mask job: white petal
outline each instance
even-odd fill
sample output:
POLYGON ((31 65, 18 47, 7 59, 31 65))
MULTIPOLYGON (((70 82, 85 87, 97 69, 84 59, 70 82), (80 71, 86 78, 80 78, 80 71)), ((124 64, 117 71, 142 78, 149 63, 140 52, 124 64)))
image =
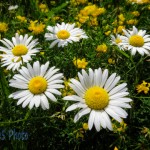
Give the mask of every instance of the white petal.
POLYGON ((89 117, 88 124, 89 130, 91 130, 92 129, 95 117, 95 110, 92 110, 89 117))
POLYGON ((108 75, 108 71, 109 70, 105 69, 102 75, 102 80, 100 84, 101 87, 103 87, 107 79, 108 75))
POLYGON ((76 95, 72 95, 70 96, 66 96, 62 99, 64 100, 77 101, 84 102, 84 100, 80 97, 76 95))
POLYGON ((88 108, 84 108, 82 109, 75 115, 74 120, 75 123, 83 116, 89 113, 90 113, 91 109, 87 107, 88 108))
POLYGON ((45 94, 49 99, 55 102, 57 101, 57 100, 53 94, 49 92, 46 91, 45 94))
POLYGON ((41 97, 41 103, 46 107, 44 108, 49 109, 49 104, 48 100, 44 94, 42 94, 41 97))
POLYGON ((107 89, 108 93, 112 88, 114 88, 119 81, 120 80, 120 76, 117 76, 111 84, 107 89))
POLYGON ((38 107, 39 107, 40 103, 41 99, 40 101, 41 96, 40 95, 36 95, 35 97, 34 95, 35 101, 35 106, 38 107))
POLYGON ((78 108, 83 108, 87 107, 87 105, 79 102, 74 104, 73 104, 66 109, 66 112, 74 110, 78 108))
POLYGON ((110 99, 114 99, 121 98, 130 94, 127 92, 120 92, 122 93, 117 93, 109 97, 110 99))
POLYGON ((99 115, 98 111, 95 110, 95 116, 94 123, 95 127, 98 132, 100 131, 100 122, 99 115))
POLYGON ((104 111, 100 114, 102 114, 104 120, 105 120, 107 128, 110 130, 113 130, 111 121, 109 115, 104 111))
POLYGON ((114 80, 116 76, 116 73, 113 73, 107 80, 106 85, 105 83, 104 89, 106 89, 107 91, 108 88, 114 80))
POLYGON ((109 93, 109 96, 114 95, 114 94, 119 92, 126 87, 127 83, 122 83, 124 84, 121 84, 112 89, 109 93))
POLYGON ((105 107, 105 111, 113 118, 119 122, 121 122, 123 120, 118 116, 119 115, 115 113, 111 108, 107 107, 106 109, 105 107))

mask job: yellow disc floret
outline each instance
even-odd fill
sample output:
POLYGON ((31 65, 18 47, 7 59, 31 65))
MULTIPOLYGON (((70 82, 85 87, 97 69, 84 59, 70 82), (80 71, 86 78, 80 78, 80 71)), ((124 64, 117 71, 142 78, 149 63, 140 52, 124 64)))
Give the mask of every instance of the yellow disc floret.
POLYGON ((57 37, 60 39, 64 39, 62 40, 67 39, 70 37, 70 33, 66 30, 61 30, 57 32, 57 37))
POLYGON ((109 96, 106 90, 102 88, 97 86, 94 86, 90 88, 85 92, 84 99, 85 97, 85 102, 88 106, 89 108, 97 110, 100 110, 104 108, 108 105, 109 100, 109 96))
POLYGON ((26 55, 28 51, 28 49, 25 45, 19 44, 20 45, 16 45, 12 50, 13 55, 18 56, 26 55))
POLYGON ((37 77, 33 77, 29 82, 28 87, 31 93, 36 94, 40 94, 44 92, 47 88, 47 83, 46 79, 40 76, 35 76, 37 77))
POLYGON ((118 44, 122 42, 123 41, 119 38, 116 38, 115 41, 116 44, 118 44))
POLYGON ((144 44, 144 40, 142 36, 138 35, 132 35, 129 39, 129 44, 135 47, 142 47, 144 44))

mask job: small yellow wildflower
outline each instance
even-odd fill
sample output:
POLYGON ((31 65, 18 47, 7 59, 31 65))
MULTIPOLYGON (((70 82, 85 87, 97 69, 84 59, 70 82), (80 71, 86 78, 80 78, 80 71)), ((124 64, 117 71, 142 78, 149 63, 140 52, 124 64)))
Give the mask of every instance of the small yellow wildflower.
POLYGON ((83 123, 83 128, 84 130, 88 130, 89 129, 88 124, 89 123, 83 123))
POLYGON ((39 7, 42 13, 43 12, 45 13, 48 12, 48 8, 46 4, 40 4, 39 7))
POLYGON ((77 5, 84 4, 88 1, 86 0, 71 0, 70 3, 71 1, 71 5, 76 6, 77 5))
POLYGON ((106 36, 110 35, 111 31, 107 31, 106 33, 105 31, 105 35, 108 35, 106 36))
POLYGON ((135 19, 131 19, 125 22, 129 25, 136 25, 138 22, 139 21, 135 19))
POLYGON ((40 54, 42 56, 44 56, 45 52, 41 51, 40 54))
POLYGON ((149 83, 148 83, 144 81, 142 83, 136 86, 136 89, 138 93, 144 92, 146 95, 149 91, 149 83))
POLYGON ((37 19, 36 21, 30 21, 30 26, 27 28, 31 31, 32 31, 33 34, 40 34, 44 32, 45 25, 41 23, 38 23, 37 19))
POLYGON ((109 58, 108 61, 109 64, 115 64, 115 60, 111 58, 109 58))
POLYGON ((8 24, 7 24, 4 22, 0 22, 0 32, 6 32, 8 29, 8 24))
POLYGON ((121 15, 118 15, 119 20, 123 22, 125 21, 125 18, 123 14, 119 14, 121 15))
POLYGON ((114 150, 118 150, 119 149, 115 146, 114 150))
POLYGON ((85 23, 89 18, 89 16, 84 16, 78 15, 79 19, 80 24, 81 23, 85 23))
POLYGON ((117 29, 117 33, 122 33, 123 31, 121 30, 126 28, 123 26, 119 26, 117 29))
POLYGON ((54 1, 50 1, 51 5, 55 5, 57 3, 54 1))
POLYGON ((96 51, 99 52, 103 52, 103 53, 107 52, 107 48, 108 49, 106 44, 104 43, 102 44, 97 46, 96 51))
POLYGON ((25 22, 27 22, 26 17, 22 16, 18 15, 20 16, 15 17, 21 22, 27 23, 25 22))
POLYGON ((123 21, 119 21, 119 25, 123 25, 125 23, 123 21))
POLYGON ((26 30, 24 29, 19 29, 21 30, 17 30, 18 35, 19 34, 22 34, 26 32, 26 30))
POLYGON ((81 59, 78 59, 74 58, 73 61, 74 65, 78 68, 81 69, 85 69, 88 63, 88 61, 87 63, 85 58, 81 59))
POLYGON ((91 19, 89 23, 89 25, 96 26, 98 25, 98 22, 96 17, 95 17, 91 19))
POLYGON ((135 16, 136 17, 137 17, 141 14, 137 11, 134 11, 130 13, 135 16))

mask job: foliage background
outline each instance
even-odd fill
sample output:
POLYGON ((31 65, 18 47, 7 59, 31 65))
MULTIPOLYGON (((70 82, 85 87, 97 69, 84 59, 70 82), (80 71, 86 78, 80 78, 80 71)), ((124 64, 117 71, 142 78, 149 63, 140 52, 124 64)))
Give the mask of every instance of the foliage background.
MULTIPOLYGON (((0 140, 0 148, 5 150, 10 149, 45 149, 60 150, 67 149, 104 150, 114 149, 115 145, 119 150, 148 150, 150 146, 149 142, 150 138, 149 123, 150 113, 150 101, 149 92, 146 96, 144 93, 137 93, 136 86, 144 80, 150 82, 149 72, 150 68, 150 62, 148 56, 143 57, 139 55, 132 57, 129 52, 125 53, 119 50, 116 46, 112 46, 110 42, 110 36, 104 33, 111 30, 112 35, 114 28, 119 25, 114 26, 112 23, 116 20, 119 14, 124 14, 126 19, 131 18, 129 12, 135 11, 139 11, 140 15, 136 18, 139 22, 135 25, 140 29, 147 30, 147 33, 150 34, 150 9, 147 9, 150 5, 146 4, 141 5, 135 4, 133 5, 124 0, 104 0, 95 0, 87 1, 100 7, 104 7, 106 9, 106 13, 98 17, 98 26, 92 26, 87 24, 89 23, 82 24, 81 28, 85 30, 90 39, 86 40, 83 40, 79 43, 71 44, 63 48, 58 48, 56 47, 51 50, 49 48, 49 42, 45 41, 44 34, 46 31, 46 27, 43 33, 37 35, 28 30, 30 20, 37 20, 45 24, 54 26, 57 22, 60 23, 63 21, 67 23, 70 22, 72 23, 77 22, 76 17, 80 10, 84 8, 88 4, 79 5, 75 6, 71 5, 70 1, 60 0, 50 1, 52 0, 34 0, 30 1, 26 0, 10 0, 12 1, 0 2, 0 22, 6 22, 8 25, 8 31, 4 33, 0 33, 0 38, 5 38, 10 39, 18 30, 23 29, 24 33, 23 34, 27 33, 39 39, 40 46, 45 55, 37 54, 37 57, 33 57, 33 62, 39 60, 42 64, 50 60, 50 65, 58 67, 67 79, 77 76, 77 72, 81 70, 74 65, 73 62, 74 57, 81 58, 86 58, 88 65, 86 69, 90 67, 94 69, 99 67, 108 68, 110 73, 116 72, 117 74, 121 76, 122 82, 127 82, 130 96, 133 100, 132 105, 132 109, 128 110, 128 118, 123 121, 127 124, 125 130, 119 131, 120 125, 114 121, 114 125, 117 129, 112 132, 104 129, 97 133, 94 128, 90 131, 84 129, 82 125, 87 122, 88 117, 81 118, 79 122, 75 124, 73 118, 77 111, 66 113, 65 110, 70 104, 63 101, 60 96, 57 103, 51 103, 51 106, 49 110, 44 111, 40 108, 35 108, 30 111, 27 107, 23 109, 21 106, 16 106, 16 101, 12 99, 8 99, 8 95, 16 90, 8 87, 8 82, 14 73, 10 71, 6 73, 5 68, 0 67, 0 137, 3 129, 7 132, 11 129, 15 129, 17 133, 23 131, 28 133, 28 140, 15 140, 6 136, 6 140, 0 140), (105 53, 99 53, 95 51, 96 47, 104 42, 106 44, 109 50, 105 53), (40 3, 46 4, 48 8, 48 13, 42 13, 38 7, 40 3), (26 23, 22 23, 15 18, 19 15, 24 16, 28 19, 26 23), (8 7, 16 4, 19 6, 17 10, 9 12, 8 7), (108 63, 109 58, 115 59, 115 64, 108 63), (53 18, 57 16, 61 17, 57 21, 53 18)), ((124 22, 125 29, 131 28, 133 26, 124 22)))

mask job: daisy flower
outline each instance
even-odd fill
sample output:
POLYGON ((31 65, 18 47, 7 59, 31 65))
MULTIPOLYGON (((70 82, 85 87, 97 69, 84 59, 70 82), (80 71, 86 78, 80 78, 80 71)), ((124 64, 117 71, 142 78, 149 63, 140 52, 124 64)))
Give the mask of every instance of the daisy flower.
POLYGON ((119 35, 121 34, 118 34, 114 35, 109 35, 111 36, 111 40, 110 40, 112 44, 112 45, 116 45, 121 49, 123 49, 121 45, 120 44, 122 41, 123 36, 119 35))
POLYGON ((123 28, 123 31, 125 35, 121 43, 120 42, 121 47, 122 45, 124 49, 131 51, 131 54, 133 55, 137 54, 135 53, 137 52, 143 56, 145 54, 149 54, 150 46, 150 35, 148 35, 146 34, 146 30, 141 30, 137 31, 139 30, 134 26, 133 25, 133 30, 124 30, 123 28))
POLYGON ((29 108, 32 109, 35 104, 35 107, 39 107, 41 104, 41 106, 45 111, 45 109, 49 109, 49 105, 48 100, 49 99, 52 101, 56 102, 57 100, 54 94, 59 95, 61 95, 61 91, 60 93, 57 89, 65 87, 61 84, 63 82, 62 77, 63 79, 63 74, 61 73, 57 73, 59 69, 56 69, 55 66, 48 69, 49 65, 49 61, 45 64, 40 66, 40 65, 39 61, 36 62, 34 62, 33 67, 28 63, 27 62, 27 67, 21 66, 23 67, 19 70, 19 74, 14 75, 12 79, 11 78, 9 86, 20 89, 19 90, 19 91, 12 93, 9 97, 9 98, 18 99, 17 105, 20 105, 22 102, 22 106, 23 108, 29 105, 29 108))
POLYGON ((75 115, 74 122, 76 122, 83 116, 90 113, 88 121, 89 130, 91 130, 93 126, 94 125, 97 131, 100 131, 100 128, 107 128, 112 131, 112 126, 111 121, 109 116, 110 116, 119 122, 123 121, 122 120, 121 118, 126 118, 127 116, 127 112, 123 109, 121 108, 131 108, 131 106, 127 103, 133 100, 130 100, 132 99, 125 97, 130 94, 127 92, 126 83, 118 84, 119 80, 120 80, 120 76, 116 76, 116 73, 113 73, 109 78, 108 75, 108 70, 106 69, 102 72, 101 68, 100 68, 93 70, 90 67, 89 71, 89 75, 84 69, 82 69, 82 73, 78 73, 78 75, 79 81, 75 79, 71 79, 70 87, 78 94, 76 95, 65 96, 63 99, 65 100, 76 101, 76 103, 69 106, 66 110, 66 111, 70 111, 74 110, 78 108, 82 109, 75 115))
POLYGON ((68 43, 77 42, 79 42, 79 40, 84 38, 88 38, 84 31, 83 30, 79 28, 75 28, 75 23, 73 24, 68 24, 70 23, 65 24, 63 21, 62 24, 57 24, 56 26, 52 27, 53 26, 48 26, 47 29, 50 33, 46 33, 45 36, 46 40, 54 41, 50 44, 50 48, 54 47, 58 42, 58 47, 63 47, 68 45, 68 43))
POLYGON ((4 38, 3 40, 0 40, 5 46, 6 47, 0 46, 0 52, 3 52, 3 54, 0 54, 0 55, 2 58, 1 60, 3 65, 1 66, 7 66, 6 70, 7 69, 8 70, 12 69, 14 72, 14 70, 18 70, 20 66, 23 62, 26 63, 31 60, 32 60, 31 57, 33 55, 35 55, 35 53, 39 52, 39 48, 34 47, 38 44, 38 39, 36 39, 32 40, 33 36, 31 36, 29 37, 27 33, 25 36, 19 35, 17 32, 15 36, 16 37, 12 37, 12 42, 9 40, 4 38))

